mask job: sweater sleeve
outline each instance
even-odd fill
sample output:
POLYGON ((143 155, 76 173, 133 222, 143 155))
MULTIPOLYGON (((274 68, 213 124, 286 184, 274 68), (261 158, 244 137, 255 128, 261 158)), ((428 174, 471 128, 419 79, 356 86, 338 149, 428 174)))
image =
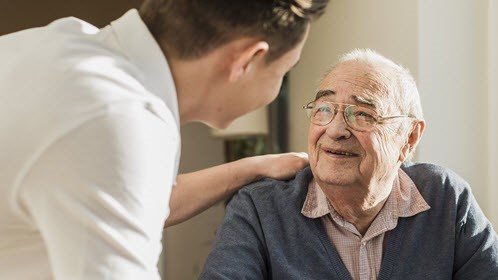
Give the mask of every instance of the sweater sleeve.
POLYGON ((496 279, 498 276, 498 238, 490 223, 483 214, 472 194, 469 188, 465 188, 461 194, 457 202, 456 240, 455 249, 454 279, 496 279))
POLYGON ((268 272, 267 265, 267 250, 264 242, 264 238, 262 229, 256 209, 250 194, 246 190, 242 190, 232 199, 227 208, 227 211, 223 221, 218 230, 216 238, 211 252, 208 257, 199 279, 203 280, 212 279, 267 279, 268 272))

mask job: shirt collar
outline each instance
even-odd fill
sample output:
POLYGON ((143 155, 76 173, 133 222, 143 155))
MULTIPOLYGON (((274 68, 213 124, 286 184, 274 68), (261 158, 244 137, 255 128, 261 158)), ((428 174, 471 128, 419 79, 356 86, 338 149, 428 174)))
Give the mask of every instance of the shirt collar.
POLYGON ((308 188, 308 192, 301 212, 303 215, 309 218, 316 218, 324 216, 330 213, 328 204, 329 204, 325 194, 318 185, 314 179, 312 179, 309 184, 308 188))
MULTIPOLYGON (((391 193, 386 203, 390 209, 395 218, 404 217, 410 217, 427 210, 431 208, 430 207, 419 192, 415 184, 407 174, 401 169, 399 169, 397 178, 395 179, 391 193)), ((324 216, 328 214, 336 214, 333 208, 327 199, 325 194, 318 185, 314 179, 309 184, 308 191, 301 213, 308 218, 316 218, 324 216)))
POLYGON ((159 97, 171 111, 179 127, 180 122, 177 95, 171 71, 165 56, 158 44, 140 17, 137 9, 131 9, 118 19, 112 22, 111 26, 115 33, 121 45, 131 62, 139 68, 143 74, 142 79, 147 90, 159 97))

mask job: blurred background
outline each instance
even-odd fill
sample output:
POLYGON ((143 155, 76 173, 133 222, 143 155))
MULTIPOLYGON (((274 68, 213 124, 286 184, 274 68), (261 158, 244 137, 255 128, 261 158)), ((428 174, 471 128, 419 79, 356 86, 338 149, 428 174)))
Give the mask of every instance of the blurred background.
MULTIPOLYGON (((299 64, 287 77, 284 99, 264 113, 263 121, 270 125, 259 134, 266 146, 278 146, 265 151, 306 151, 306 139, 308 123, 301 106, 313 98, 320 76, 337 60, 338 56, 355 48, 371 48, 410 69, 418 84, 427 124, 426 131, 417 152, 415 160, 442 164, 454 170, 470 183, 473 191, 482 209, 497 229, 498 223, 498 122, 498 2, 491 0, 441 0, 437 1, 421 0, 332 0, 327 13, 313 25, 299 64)), ((18 1, 0 0, 0 35, 32 27, 45 25, 58 17, 75 16, 101 27, 120 16, 129 9, 139 7, 141 0, 94 0, 80 1, 72 0, 18 1)), ((221 203, 187 222, 167 229, 164 233, 164 245, 166 253, 162 255, 159 266, 164 279, 195 279, 202 267, 208 253, 218 225, 224 213, 224 205, 221 203)), ((260 137, 254 141, 255 134, 239 132, 237 137, 220 135, 201 124, 189 124, 182 128, 182 157, 180 172, 194 171, 229 160, 239 144, 255 143, 251 149, 259 149, 260 137)))

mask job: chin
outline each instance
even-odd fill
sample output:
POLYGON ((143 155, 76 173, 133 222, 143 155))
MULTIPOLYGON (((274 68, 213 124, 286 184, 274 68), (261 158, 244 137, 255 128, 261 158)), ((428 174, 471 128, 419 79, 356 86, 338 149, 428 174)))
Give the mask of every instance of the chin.
POLYGON ((211 128, 221 130, 225 129, 229 126, 231 122, 226 122, 222 123, 220 122, 210 121, 200 120, 199 122, 200 122, 211 128))
POLYGON ((347 186, 352 184, 351 180, 343 178, 333 177, 334 178, 330 177, 318 176, 320 177, 314 177, 320 182, 321 182, 326 185, 341 186, 347 186))
POLYGON ((327 184, 336 185, 348 185, 352 183, 354 175, 348 170, 350 169, 345 170, 328 168, 321 166, 323 167, 315 167, 312 171, 315 178, 327 184))
POLYGON ((227 121, 229 122, 225 122, 214 125, 211 127, 218 129, 225 129, 229 127, 229 125, 234 121, 227 121))

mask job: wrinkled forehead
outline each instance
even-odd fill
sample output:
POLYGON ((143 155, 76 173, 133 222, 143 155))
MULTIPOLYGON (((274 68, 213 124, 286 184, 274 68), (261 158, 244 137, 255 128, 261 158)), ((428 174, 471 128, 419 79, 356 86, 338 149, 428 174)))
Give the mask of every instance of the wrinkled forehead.
POLYGON ((348 61, 339 64, 332 69, 321 81, 318 92, 315 99, 318 99, 328 95, 332 95, 344 102, 363 103, 361 100, 375 108, 388 106, 389 103, 393 102, 392 91, 392 81, 390 78, 391 74, 388 67, 381 64, 371 65, 364 62, 352 61, 348 61))

